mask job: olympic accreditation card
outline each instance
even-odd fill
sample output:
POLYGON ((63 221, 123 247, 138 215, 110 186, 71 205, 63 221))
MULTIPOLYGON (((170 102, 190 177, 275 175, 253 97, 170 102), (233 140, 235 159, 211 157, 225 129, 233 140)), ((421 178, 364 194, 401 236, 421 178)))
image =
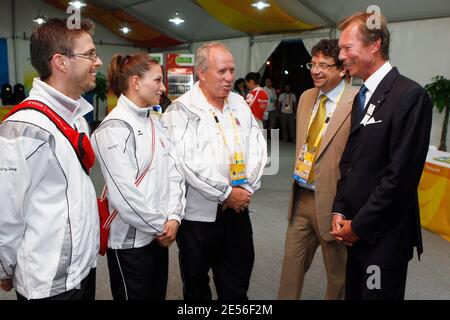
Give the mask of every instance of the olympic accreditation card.
POLYGON ((232 186, 236 186, 247 183, 246 165, 243 157, 243 153, 241 152, 235 152, 233 155, 235 162, 230 164, 230 170, 231 184, 232 186))
POLYGON ((310 182, 308 180, 311 172, 313 161, 315 156, 315 152, 311 152, 307 151, 307 146, 305 145, 300 152, 299 156, 296 162, 295 168, 293 176, 295 180, 301 182, 306 183, 310 182))

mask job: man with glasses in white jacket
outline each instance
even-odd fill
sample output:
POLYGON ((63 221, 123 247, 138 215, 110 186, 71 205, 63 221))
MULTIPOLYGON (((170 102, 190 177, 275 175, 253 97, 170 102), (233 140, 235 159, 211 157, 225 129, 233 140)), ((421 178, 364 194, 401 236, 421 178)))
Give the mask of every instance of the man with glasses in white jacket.
MULTIPOLYGON (((0 214, 0 283, 3 290, 8 291, 15 287, 18 299, 91 300, 95 299, 95 271, 99 246, 99 225, 95 189, 88 175, 89 169, 82 165, 86 151, 93 149, 80 150, 80 161, 72 144, 46 115, 36 110, 21 110, 8 117, 0 126, 0 200, 2 207, 0 214)), ((35 79, 28 100, 34 100, 44 104, 65 122, 69 131, 78 132, 81 139, 84 133, 88 134, 88 126, 83 116, 94 109, 80 94, 95 89, 96 71, 103 62, 97 57, 92 37, 94 26, 91 21, 82 21, 80 29, 67 29, 66 20, 55 18, 40 26, 33 32, 30 44, 31 63, 39 73, 40 79, 35 79)), ((87 145, 89 140, 84 135, 87 145)))
POLYGON ((163 121, 176 148, 187 183, 186 207, 185 216, 177 235, 181 273, 184 287, 184 298, 188 300, 208 300, 212 298, 209 282, 208 272, 212 268, 218 299, 247 299, 247 292, 254 261, 254 251, 251 225, 248 208, 252 195, 260 186, 260 181, 267 158, 266 142, 256 121, 242 97, 232 92, 235 65, 233 56, 225 46, 216 42, 206 44, 198 49, 196 59, 196 70, 199 80, 191 90, 176 100, 166 111, 163 116, 163 121))

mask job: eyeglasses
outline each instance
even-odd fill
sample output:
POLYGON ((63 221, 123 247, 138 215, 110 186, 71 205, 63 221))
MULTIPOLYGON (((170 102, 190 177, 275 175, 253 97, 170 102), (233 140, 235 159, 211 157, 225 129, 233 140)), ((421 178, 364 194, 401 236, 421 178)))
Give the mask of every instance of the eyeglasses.
POLYGON ((335 66, 338 64, 329 64, 323 63, 315 64, 311 62, 310 62, 306 64, 306 67, 310 70, 314 69, 312 68, 316 68, 320 71, 326 70, 333 66, 335 66))
POLYGON ((71 56, 78 57, 86 59, 88 59, 95 62, 97 60, 98 56, 96 52, 94 51, 95 52, 87 53, 73 54, 69 56, 71 56))
MULTIPOLYGON (((69 57, 78 57, 91 60, 91 61, 95 62, 99 57, 95 51, 90 53, 71 54, 66 54, 62 53, 60 54, 65 55, 69 57)), ((51 61, 53 57, 53 56, 49 58, 49 61, 51 61)))

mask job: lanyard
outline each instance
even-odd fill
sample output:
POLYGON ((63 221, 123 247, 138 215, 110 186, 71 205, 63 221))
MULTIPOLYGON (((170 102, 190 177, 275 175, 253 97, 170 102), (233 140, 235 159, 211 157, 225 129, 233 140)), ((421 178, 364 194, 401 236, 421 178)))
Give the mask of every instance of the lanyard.
MULTIPOLYGON (((214 118, 217 127, 222 136, 223 141, 229 153, 231 161, 231 163, 234 163, 235 161, 232 155, 233 155, 229 146, 227 142, 224 130, 214 110, 210 110, 214 118)), ((238 130, 235 118, 234 117, 230 107, 229 111, 229 115, 233 126, 235 139, 235 143, 237 147, 240 147, 240 142, 238 130)))
POLYGON ((287 94, 289 93, 286 93, 286 99, 284 99, 288 101, 286 102, 285 100, 285 105, 287 105, 290 109, 291 99, 291 93, 287 94))
MULTIPOLYGON (((325 122, 320 131, 314 143, 314 148, 317 148, 323 136, 323 134, 327 127, 336 108, 335 108, 334 108, 333 112, 330 112, 327 116, 325 120, 325 122)), ((306 141, 307 142, 309 138, 309 134, 310 128, 314 119, 317 114, 318 110, 318 107, 316 111, 313 118, 313 116, 310 117, 308 128, 308 133, 306 141)), ((345 87, 344 87, 339 94, 336 101, 336 107, 337 107, 338 104, 343 94, 345 87)), ((319 103, 320 105, 320 100, 319 103)))

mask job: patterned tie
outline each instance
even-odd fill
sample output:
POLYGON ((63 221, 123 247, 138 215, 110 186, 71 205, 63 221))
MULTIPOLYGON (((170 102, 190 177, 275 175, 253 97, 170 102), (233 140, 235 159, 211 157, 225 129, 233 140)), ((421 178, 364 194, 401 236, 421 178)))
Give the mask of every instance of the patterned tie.
POLYGON ((366 97, 366 92, 368 91, 367 87, 364 86, 366 85, 362 85, 358 93, 358 104, 357 115, 358 123, 362 120, 364 109, 366 97))
MULTIPOLYGON (((316 141, 325 123, 326 117, 326 103, 328 99, 326 95, 322 95, 319 102, 319 106, 315 116, 311 124, 308 134, 308 150, 311 152, 316 141)), ((314 164, 316 159, 314 156, 312 167, 308 179, 308 183, 313 183, 315 175, 314 168, 314 164)), ((318 148, 320 144, 316 147, 318 148)))
POLYGON ((311 124, 308 134, 308 150, 312 150, 312 149, 321 130, 325 122, 326 116, 326 103, 328 99, 326 95, 322 95, 319 102, 319 106, 315 116, 311 124))

